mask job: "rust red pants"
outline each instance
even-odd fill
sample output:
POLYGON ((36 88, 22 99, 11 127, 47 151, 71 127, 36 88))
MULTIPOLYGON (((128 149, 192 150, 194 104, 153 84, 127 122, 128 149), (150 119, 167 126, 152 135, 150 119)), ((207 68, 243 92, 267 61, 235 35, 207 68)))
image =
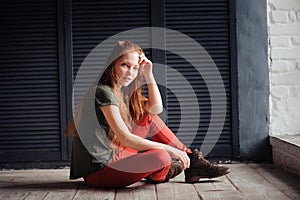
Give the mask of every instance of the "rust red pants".
MULTIPOLYGON (((160 149, 151 150, 144 152, 138 152, 132 149, 127 148, 125 149, 119 149, 115 151, 113 157, 105 168, 87 176, 84 179, 87 185, 92 187, 111 188, 121 188, 132 184, 148 176, 153 180, 161 183, 165 178, 171 166, 171 158, 167 151, 160 149)), ((149 137, 154 141, 170 145, 176 148, 190 153, 184 144, 182 144, 174 134, 157 115, 146 115, 139 125, 134 126, 132 133, 144 138, 149 137)))

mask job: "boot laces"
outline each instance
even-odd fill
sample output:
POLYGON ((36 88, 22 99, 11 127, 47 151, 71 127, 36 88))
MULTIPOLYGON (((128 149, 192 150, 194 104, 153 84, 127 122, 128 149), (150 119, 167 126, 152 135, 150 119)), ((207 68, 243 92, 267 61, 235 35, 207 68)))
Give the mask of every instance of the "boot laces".
POLYGON ((197 154, 197 158, 199 161, 200 159, 202 163, 206 166, 213 169, 217 167, 217 165, 213 163, 212 163, 203 157, 202 153, 199 151, 197 154))

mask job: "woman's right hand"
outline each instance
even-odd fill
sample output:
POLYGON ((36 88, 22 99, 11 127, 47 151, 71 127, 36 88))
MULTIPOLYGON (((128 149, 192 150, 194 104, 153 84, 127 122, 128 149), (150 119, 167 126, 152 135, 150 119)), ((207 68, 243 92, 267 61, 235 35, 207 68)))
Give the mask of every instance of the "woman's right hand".
POLYGON ((170 146, 167 146, 167 150, 171 157, 179 160, 183 165, 183 169, 189 168, 190 166, 190 159, 185 151, 179 150, 170 146))

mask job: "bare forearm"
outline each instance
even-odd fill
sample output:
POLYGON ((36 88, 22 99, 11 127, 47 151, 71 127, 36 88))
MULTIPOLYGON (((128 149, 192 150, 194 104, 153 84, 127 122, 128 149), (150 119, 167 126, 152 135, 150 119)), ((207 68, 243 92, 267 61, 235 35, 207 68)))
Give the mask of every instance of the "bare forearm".
POLYGON ((146 77, 145 78, 147 84, 148 92, 148 100, 149 112, 153 114, 158 114, 162 112, 163 111, 163 107, 161 95, 154 77, 152 73, 151 75, 150 75, 146 77))
POLYGON ((140 137, 131 133, 126 125, 123 120, 120 114, 118 106, 110 105, 108 106, 102 106, 101 109, 110 127, 117 137, 118 139, 122 144, 124 146, 140 151, 144 151, 149 150, 155 148, 166 148, 166 145, 159 143, 153 142, 140 137))

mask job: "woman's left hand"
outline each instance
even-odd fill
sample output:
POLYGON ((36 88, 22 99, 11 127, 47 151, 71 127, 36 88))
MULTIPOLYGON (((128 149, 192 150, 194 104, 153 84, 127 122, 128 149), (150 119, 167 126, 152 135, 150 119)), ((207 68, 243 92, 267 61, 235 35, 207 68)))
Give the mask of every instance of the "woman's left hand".
POLYGON ((139 61, 140 69, 144 77, 146 78, 152 75, 152 62, 143 54, 139 56, 139 61))
POLYGON ((183 169, 189 168, 190 166, 190 159, 185 151, 182 151, 175 148, 167 145, 166 149, 168 153, 169 153, 171 157, 179 160, 183 165, 183 169))

